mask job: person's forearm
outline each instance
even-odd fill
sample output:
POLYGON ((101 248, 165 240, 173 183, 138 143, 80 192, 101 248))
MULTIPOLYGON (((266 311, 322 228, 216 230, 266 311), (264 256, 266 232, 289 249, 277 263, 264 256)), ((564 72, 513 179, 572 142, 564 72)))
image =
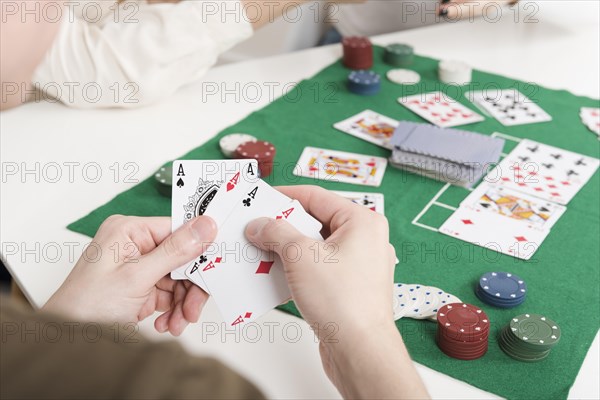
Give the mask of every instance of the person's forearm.
POLYGON ((330 363, 330 371, 335 376, 330 377, 344 398, 413 399, 430 398, 412 362, 399 333, 394 325, 381 329, 375 329, 371 332, 364 332, 360 334, 346 334, 340 329, 340 336, 337 343, 322 343, 322 351, 326 362, 330 363))

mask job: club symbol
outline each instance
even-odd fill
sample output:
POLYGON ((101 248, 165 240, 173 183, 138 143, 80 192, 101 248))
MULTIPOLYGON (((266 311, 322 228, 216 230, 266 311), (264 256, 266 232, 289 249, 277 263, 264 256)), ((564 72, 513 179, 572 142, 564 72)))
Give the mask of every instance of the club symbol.
POLYGON ((539 148, 539 146, 535 145, 537 146, 531 147, 527 147, 528 150, 533 153, 537 152, 539 148))
POLYGON ((206 257, 203 255, 202 254, 199 258, 199 260, 198 260, 200 263, 201 264, 207 261, 207 257, 206 257))
POLYGON ((541 165, 548 169, 549 169, 553 168, 553 164, 550 163, 546 164, 542 163, 541 165))
POLYGON ((572 170, 568 170, 570 171, 567 171, 567 176, 575 175, 579 175, 576 171, 572 170))
POLYGON ((519 156, 518 158, 523 162, 527 162, 530 158, 526 156, 519 156))
POLYGON ((562 157, 562 155, 560 154, 551 154, 550 156, 557 160, 561 159, 562 157))
POLYGON ((249 198, 243 200, 243 205, 246 207, 250 207, 251 205, 251 199, 249 198))
POLYGON ((580 158, 582 159, 576 161, 575 164, 575 165, 582 166, 586 166, 587 164, 585 163, 583 158, 580 158))

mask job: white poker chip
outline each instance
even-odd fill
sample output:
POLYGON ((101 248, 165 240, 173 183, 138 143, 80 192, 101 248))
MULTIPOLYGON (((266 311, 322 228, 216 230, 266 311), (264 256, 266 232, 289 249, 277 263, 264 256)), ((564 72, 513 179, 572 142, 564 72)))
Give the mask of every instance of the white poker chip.
POLYGON ((397 320, 405 316, 413 318, 412 316, 416 310, 420 309, 421 305, 424 301, 424 297, 420 294, 420 290, 425 286, 416 284, 415 285, 411 284, 395 283, 393 288, 394 296, 398 301, 397 306, 394 310, 394 319, 397 320))
POLYGON ((415 315, 411 318, 418 319, 427 319, 432 317, 436 315, 440 302, 439 293, 444 293, 440 289, 435 287, 425 286, 420 292, 420 294, 424 300, 422 304, 418 310, 414 312, 415 315))
POLYGON ((236 133, 227 135, 220 139, 219 144, 222 152, 225 156, 229 158, 233 158, 236 150, 240 145, 251 141, 258 141, 255 137, 247 134, 239 133, 236 133))
POLYGON ((440 61, 438 68, 439 79, 443 82, 449 84, 463 85, 471 82, 472 78, 472 68, 465 63, 459 61, 449 60, 440 61))
POLYGON ((420 82, 420 75, 416 72, 411 70, 405 69, 392 69, 387 72, 387 78, 392 82, 403 85, 410 85, 415 84, 420 82))
POLYGON ((428 319, 432 321, 437 321, 437 310, 447 304, 458 303, 462 303, 462 301, 454 295, 441 291, 441 293, 437 293, 439 300, 439 302, 434 314, 430 317, 428 319))

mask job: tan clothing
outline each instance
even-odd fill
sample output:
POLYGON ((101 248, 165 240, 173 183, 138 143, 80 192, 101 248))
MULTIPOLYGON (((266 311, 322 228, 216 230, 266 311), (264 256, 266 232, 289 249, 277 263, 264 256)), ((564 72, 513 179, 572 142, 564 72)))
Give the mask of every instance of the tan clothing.
POLYGON ((178 399, 183 398, 238 399, 263 398, 262 394, 249 382, 216 360, 189 356, 177 342, 153 343, 134 331, 134 326, 103 326, 93 323, 70 322, 45 313, 29 311, 5 297, 0 297, 1 344, 0 359, 0 398, 41 398, 80 399, 84 398, 123 399, 129 398, 144 399, 178 399))

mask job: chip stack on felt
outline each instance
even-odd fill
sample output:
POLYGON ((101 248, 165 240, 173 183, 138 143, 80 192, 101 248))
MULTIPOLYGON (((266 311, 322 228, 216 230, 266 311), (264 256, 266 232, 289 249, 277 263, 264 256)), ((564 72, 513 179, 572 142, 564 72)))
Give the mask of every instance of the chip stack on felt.
POLYGON ((501 308, 510 308, 515 307, 521 304, 525 301, 527 289, 526 283, 519 276, 505 272, 490 272, 481 276, 479 283, 476 289, 476 294, 479 299, 488 304, 501 308))
POLYGON ((548 357, 551 350, 560 340, 561 332, 557 324, 544 316, 536 314, 523 314, 513 318, 508 326, 503 330, 499 339, 499 346, 505 353, 514 359, 525 362, 533 362, 540 361, 548 357))
POLYGON ((490 327, 490 322, 486 314, 479 308, 469 304, 461 303, 446 304, 438 310, 437 321, 438 327, 436 335, 436 340, 439 348, 447 355, 451 357, 463 360, 473 360, 481 357, 487 352, 490 327))
POLYGON ((435 287, 418 284, 413 284, 395 283, 393 290, 393 299, 394 319, 397 320, 401 318, 424 319, 435 321, 437 313, 439 308, 447 304, 459 302, 461 301, 455 296, 435 287))

